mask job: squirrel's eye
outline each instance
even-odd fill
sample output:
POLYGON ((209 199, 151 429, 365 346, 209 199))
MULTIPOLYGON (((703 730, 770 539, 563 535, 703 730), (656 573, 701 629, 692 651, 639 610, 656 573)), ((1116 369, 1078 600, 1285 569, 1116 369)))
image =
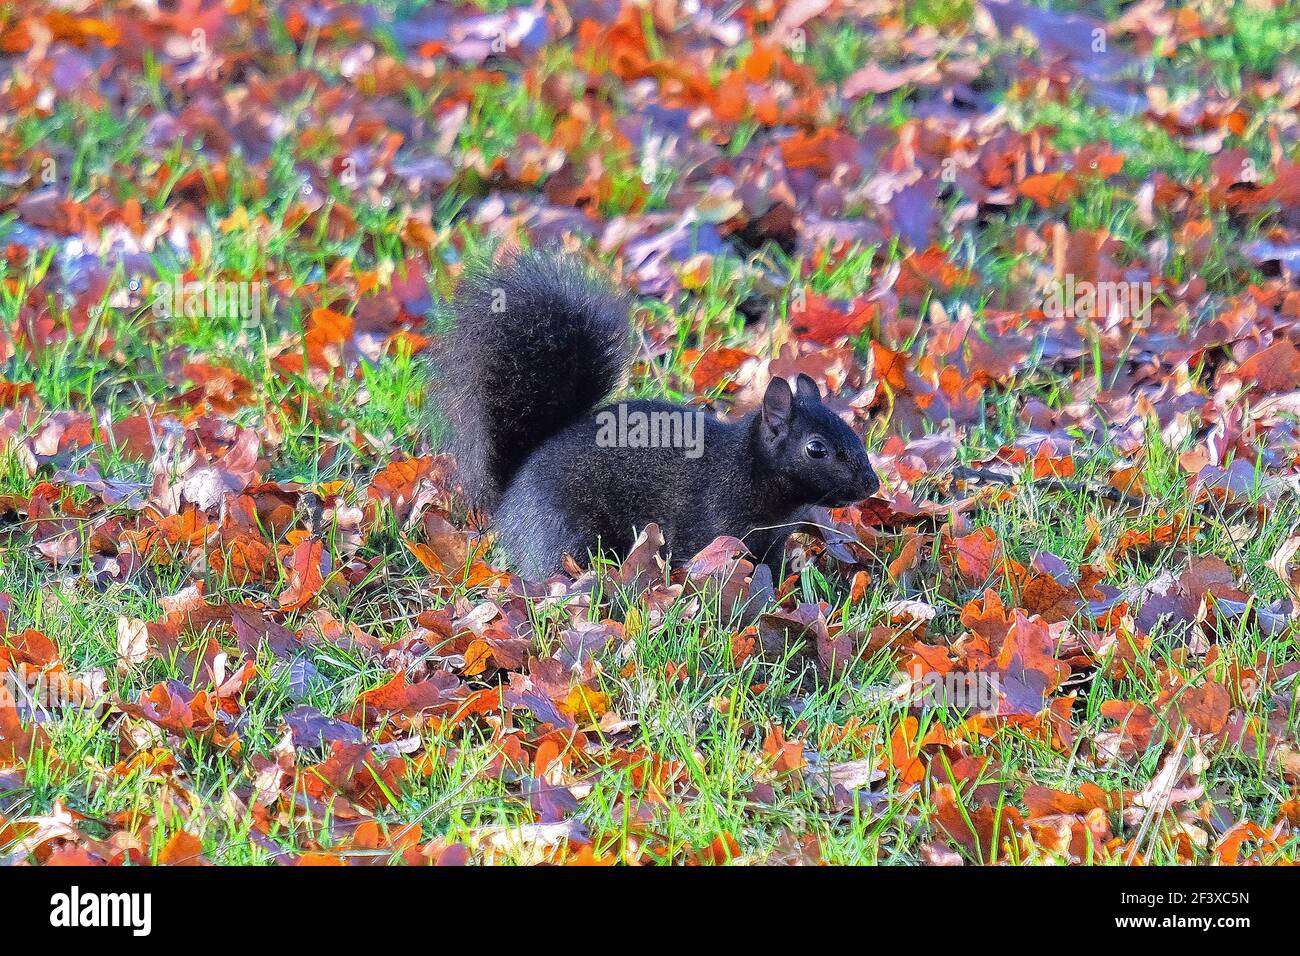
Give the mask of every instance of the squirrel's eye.
POLYGON ((810 458, 818 459, 826 457, 830 451, 825 442, 819 438, 814 438, 809 440, 806 446, 806 452, 810 458))

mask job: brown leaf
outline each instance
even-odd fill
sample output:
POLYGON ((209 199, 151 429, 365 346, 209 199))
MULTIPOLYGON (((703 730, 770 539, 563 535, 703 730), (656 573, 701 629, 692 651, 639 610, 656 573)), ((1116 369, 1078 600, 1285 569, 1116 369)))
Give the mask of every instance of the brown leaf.
POLYGON ((1281 339, 1253 354, 1238 367, 1235 374, 1245 384, 1255 386, 1266 393, 1295 391, 1300 385, 1300 351, 1289 340, 1281 339))

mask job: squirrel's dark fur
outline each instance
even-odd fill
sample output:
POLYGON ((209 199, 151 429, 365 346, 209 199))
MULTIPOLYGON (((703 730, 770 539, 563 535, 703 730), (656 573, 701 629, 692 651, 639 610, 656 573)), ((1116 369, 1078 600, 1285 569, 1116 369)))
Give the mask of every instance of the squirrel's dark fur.
MULTIPOLYGON (((530 251, 493 268, 468 271, 453 302, 453 326, 437 365, 443 405, 452 433, 450 445, 471 505, 490 511, 509 559, 524 577, 541 578, 559 569, 565 552, 582 562, 600 547, 624 555, 642 527, 657 522, 673 558, 688 559, 719 535, 740 537, 756 557, 778 566, 786 539, 815 505, 842 506, 869 496, 879 485, 858 435, 822 404, 815 382, 801 374, 793 391, 783 378, 770 382, 761 409, 731 423, 702 414, 702 447, 622 447, 597 440, 619 407, 601 405, 623 380, 632 355, 627 301, 572 260, 530 251)), ((623 415, 697 415, 700 410, 660 401, 623 401, 623 415)))

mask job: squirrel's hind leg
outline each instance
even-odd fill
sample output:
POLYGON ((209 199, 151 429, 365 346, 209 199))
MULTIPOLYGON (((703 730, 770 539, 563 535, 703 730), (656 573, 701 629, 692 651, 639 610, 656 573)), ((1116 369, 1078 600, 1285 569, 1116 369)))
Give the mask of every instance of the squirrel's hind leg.
POLYGON ((532 507, 507 495, 495 518, 500 541, 514 570, 526 579, 539 581, 562 570, 563 558, 566 552, 584 564, 589 552, 596 547, 596 542, 574 525, 569 515, 544 506, 532 507))

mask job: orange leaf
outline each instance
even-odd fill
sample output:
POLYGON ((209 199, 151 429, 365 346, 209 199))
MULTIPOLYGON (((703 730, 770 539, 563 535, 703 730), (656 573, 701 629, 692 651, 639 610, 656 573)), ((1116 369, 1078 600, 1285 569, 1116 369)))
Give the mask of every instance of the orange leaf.
POLYGON ((181 830, 174 834, 168 841, 159 855, 159 864, 169 866, 189 866, 204 865, 208 862, 203 856, 202 845, 199 839, 186 831, 181 830))
POLYGON ((1020 194, 1031 199, 1041 207, 1045 209, 1058 204, 1068 202, 1077 194, 1079 185, 1078 179, 1072 171, 1057 171, 1030 176, 1019 183, 1017 189, 1020 194))
POLYGON ((323 542, 315 538, 306 538, 295 546, 289 585, 279 598, 281 611, 290 611, 300 609, 317 595, 324 583, 324 576, 322 572, 322 561, 324 550, 323 542))

